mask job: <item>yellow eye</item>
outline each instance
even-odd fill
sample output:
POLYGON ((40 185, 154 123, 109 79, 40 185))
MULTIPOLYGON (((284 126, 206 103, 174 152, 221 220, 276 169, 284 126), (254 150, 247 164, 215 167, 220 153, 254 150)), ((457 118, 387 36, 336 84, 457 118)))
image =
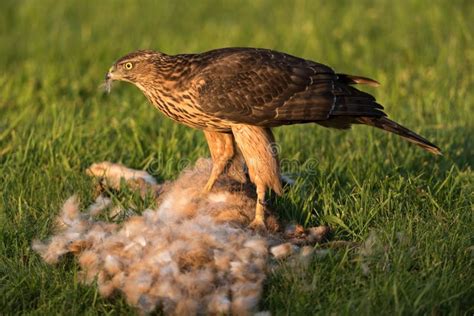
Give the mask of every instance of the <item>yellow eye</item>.
POLYGON ((124 65, 125 69, 129 70, 133 68, 133 64, 130 62, 128 62, 124 65))

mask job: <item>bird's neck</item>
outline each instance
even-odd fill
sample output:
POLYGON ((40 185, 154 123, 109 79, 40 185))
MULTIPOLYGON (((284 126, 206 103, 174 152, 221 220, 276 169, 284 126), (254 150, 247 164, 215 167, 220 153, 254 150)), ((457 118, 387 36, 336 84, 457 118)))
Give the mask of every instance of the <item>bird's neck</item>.
POLYGON ((191 82, 196 73, 197 64, 192 61, 191 55, 179 55, 173 56, 165 55, 160 58, 160 61, 155 64, 150 76, 143 77, 136 84, 149 99, 151 100, 157 95, 175 96, 188 89, 191 82))
POLYGON ((172 113, 168 113, 181 106, 179 105, 183 102, 182 97, 190 87, 192 80, 196 73, 195 71, 197 66, 192 60, 191 55, 178 55, 174 56, 164 55, 153 65, 154 69, 134 83, 146 96, 150 103, 170 117, 174 118, 172 113))

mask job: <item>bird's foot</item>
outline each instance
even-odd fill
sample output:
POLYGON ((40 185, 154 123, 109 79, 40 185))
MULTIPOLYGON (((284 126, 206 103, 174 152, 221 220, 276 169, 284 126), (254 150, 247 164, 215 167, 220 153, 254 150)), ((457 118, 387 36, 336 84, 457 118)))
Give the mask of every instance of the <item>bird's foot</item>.
POLYGON ((207 183, 201 191, 202 194, 206 194, 208 193, 212 190, 213 184, 211 184, 207 183))
POLYGON ((213 188, 216 181, 215 177, 210 176, 212 177, 209 179, 204 187, 201 192, 202 195, 208 194, 212 189, 213 188))
POLYGON ((248 227, 257 232, 262 233, 266 233, 267 231, 266 225, 265 224, 263 218, 257 217, 249 224, 249 226, 248 227))

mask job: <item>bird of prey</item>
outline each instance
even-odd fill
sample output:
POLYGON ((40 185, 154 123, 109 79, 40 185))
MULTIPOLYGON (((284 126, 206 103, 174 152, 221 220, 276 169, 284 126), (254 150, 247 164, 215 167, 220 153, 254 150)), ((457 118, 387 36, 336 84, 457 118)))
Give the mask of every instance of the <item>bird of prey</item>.
POLYGON ((337 73, 326 65, 273 50, 252 48, 223 48, 202 53, 170 55, 155 51, 145 50, 133 52, 117 60, 106 74, 106 86, 110 89, 110 81, 117 80, 130 82, 139 88, 153 105, 170 118, 191 127, 203 130, 208 143, 213 163, 211 174, 204 191, 210 191, 218 178, 230 165, 239 179, 245 161, 250 179, 256 185, 257 197, 255 217, 249 226, 264 230, 265 193, 270 188, 281 196, 282 192, 278 159, 273 147, 274 139, 271 128, 277 126, 304 123, 316 123, 325 127, 348 129, 353 124, 363 124, 379 128, 396 134, 434 154, 441 154, 440 149, 421 136, 389 119, 373 96, 354 88, 355 84, 379 85, 377 81, 364 77, 337 73))

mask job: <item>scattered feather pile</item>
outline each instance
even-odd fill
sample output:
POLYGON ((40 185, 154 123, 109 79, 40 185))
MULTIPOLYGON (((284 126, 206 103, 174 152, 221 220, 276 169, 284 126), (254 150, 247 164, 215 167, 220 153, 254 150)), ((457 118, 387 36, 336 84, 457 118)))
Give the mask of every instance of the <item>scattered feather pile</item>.
MULTIPOLYGON (((96 201, 81 213, 79 199, 74 195, 65 202, 58 218, 58 232, 46 242, 34 241, 33 247, 47 263, 54 264, 67 252, 76 255, 81 268, 82 280, 87 283, 97 282, 101 296, 108 297, 116 293, 122 293, 130 304, 138 307, 140 311, 147 313, 159 308, 166 314, 248 314, 256 310, 260 297, 270 254, 282 259, 294 252, 297 246, 290 244, 276 245, 281 239, 276 232, 278 225, 274 217, 269 216, 267 222, 269 233, 265 236, 257 234, 246 227, 253 217, 255 199, 246 188, 224 177, 216 185, 212 192, 204 194, 200 191, 206 182, 210 171, 210 163, 206 160, 200 160, 193 169, 185 170, 176 181, 160 185, 146 172, 129 169, 123 166, 106 162, 92 165, 88 170, 89 175, 103 178, 110 187, 118 189, 122 180, 135 185, 142 191, 150 190, 157 195, 158 208, 145 210, 141 215, 131 216, 121 223, 101 221, 95 217, 109 208, 112 203, 110 199, 100 194, 96 201)), ((308 240, 314 241, 315 237, 308 231, 293 229, 288 234, 295 238, 302 234, 308 233, 308 240)), ((308 247, 302 248, 308 254, 308 247)))

